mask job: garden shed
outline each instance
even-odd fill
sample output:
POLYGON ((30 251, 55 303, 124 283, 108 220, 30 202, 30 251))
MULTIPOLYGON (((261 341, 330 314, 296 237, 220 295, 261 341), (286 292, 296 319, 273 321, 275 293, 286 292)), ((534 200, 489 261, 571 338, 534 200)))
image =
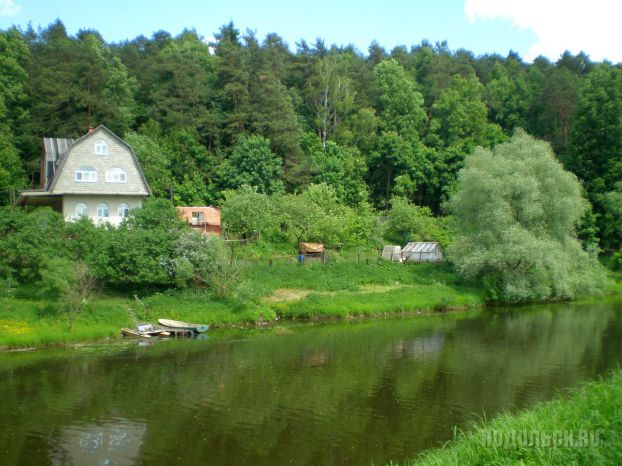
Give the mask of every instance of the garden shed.
POLYGON ((401 262, 402 260, 402 250, 400 246, 388 245, 383 247, 382 257, 383 259, 392 261, 401 262))
POLYGON ((437 262, 442 261, 442 250, 438 242, 409 242, 402 250, 402 258, 404 262, 437 262))
POLYGON ((313 260, 319 260, 323 262, 326 260, 325 250, 324 245, 321 243, 299 242, 299 263, 310 259, 313 260))
POLYGON ((209 234, 220 235, 221 231, 221 216, 219 208, 210 206, 180 206, 182 207, 177 207, 180 217, 188 222, 192 228, 205 234, 209 234))

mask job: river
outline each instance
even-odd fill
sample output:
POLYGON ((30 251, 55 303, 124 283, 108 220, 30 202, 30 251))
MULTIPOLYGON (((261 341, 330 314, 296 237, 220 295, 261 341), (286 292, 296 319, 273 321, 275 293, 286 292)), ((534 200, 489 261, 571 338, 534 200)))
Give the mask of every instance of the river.
POLYGON ((473 420, 530 406, 619 365, 622 360, 622 302, 587 305, 558 305, 476 311, 431 316, 341 323, 285 324, 263 329, 210 331, 208 339, 158 341, 148 345, 135 341, 90 344, 67 348, 0 353, 0 463, 4 465, 220 465, 303 465, 384 464, 405 459, 452 438, 454 427, 467 428, 473 420))

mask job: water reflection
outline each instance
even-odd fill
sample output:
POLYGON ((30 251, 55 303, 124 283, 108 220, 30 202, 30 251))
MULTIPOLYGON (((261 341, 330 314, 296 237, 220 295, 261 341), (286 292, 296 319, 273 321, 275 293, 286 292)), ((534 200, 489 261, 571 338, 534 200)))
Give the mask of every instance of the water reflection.
POLYGON ((59 466, 71 465, 92 466, 130 466, 136 463, 140 456, 140 451, 147 432, 147 426, 143 423, 134 422, 124 419, 117 419, 112 421, 95 423, 82 423, 63 428, 57 437, 53 436, 50 441, 50 461, 52 465, 59 466))
POLYGON ((455 425, 462 426, 480 416, 492 417, 500 411, 517 409, 551 397, 558 389, 572 386, 622 362, 622 321, 619 303, 595 306, 559 306, 418 318, 213 333, 208 341, 163 341, 145 348, 126 344, 93 351, 62 350, 0 355, 0 407, 5 419, 0 425, 0 446, 5 464, 107 464, 298 464, 304 465, 385 464, 390 460, 399 461, 450 439, 455 425))

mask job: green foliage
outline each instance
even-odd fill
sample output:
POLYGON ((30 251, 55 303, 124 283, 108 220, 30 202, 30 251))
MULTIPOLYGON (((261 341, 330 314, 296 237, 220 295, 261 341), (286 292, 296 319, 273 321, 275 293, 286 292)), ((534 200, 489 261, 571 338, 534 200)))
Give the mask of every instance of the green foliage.
MULTIPOLYGON (((266 138, 275 154, 285 161, 283 165, 285 178, 289 186, 296 187, 300 186, 300 182, 295 177, 299 174, 303 156, 299 141, 302 134, 301 126, 298 120, 289 91, 276 77, 262 70, 259 75, 258 79, 253 87, 255 99, 253 115, 253 127, 256 132, 266 138)), ((253 142, 240 140, 234 149, 234 155, 239 150, 253 152, 258 149, 252 148, 253 142)), ((273 174, 266 172, 263 176, 279 177, 284 174, 278 168, 266 168, 266 170, 273 170, 273 174)), ((271 187, 270 191, 280 190, 274 181, 275 186, 271 187)), ((246 178, 245 183, 250 184, 251 179, 246 178)), ((261 144, 258 139, 255 143, 255 147, 261 144)), ((256 163, 271 163, 266 160, 261 162, 256 163)))
POLYGON ((58 20, 41 34, 40 40, 31 44, 32 65, 30 71, 32 99, 32 115, 34 131, 38 134, 60 133, 65 137, 77 137, 83 135, 88 127, 104 123, 114 131, 121 134, 126 132, 133 121, 135 80, 129 77, 126 68, 119 58, 114 56, 99 34, 92 31, 81 31, 76 38, 68 37, 64 25, 58 20))
POLYGON ((292 235, 297 243, 301 241, 324 243, 328 247, 340 247, 344 245, 370 241, 375 219, 374 215, 363 207, 356 210, 338 203, 336 192, 333 188, 325 184, 310 185, 301 195, 290 194, 283 197, 283 223, 287 232, 292 235))
MULTIPOLYGON (((286 194, 283 206, 278 195, 258 204, 272 210, 265 221, 254 219, 247 223, 228 214, 229 233, 242 236, 261 235, 271 242, 294 242, 301 234, 300 225, 319 219, 328 232, 321 235, 313 225, 304 235, 339 245, 374 241, 375 215, 368 205, 387 210, 397 195, 440 216, 443 203, 457 191, 457 175, 477 146, 490 147, 503 142, 521 126, 551 144, 562 162, 583 181, 594 215, 586 214, 577 231, 586 251, 613 254, 621 247, 616 183, 622 179, 621 150, 622 72, 610 63, 593 63, 584 55, 565 54, 554 64, 541 57, 527 64, 512 52, 506 57, 486 55, 476 57, 466 50, 451 51, 445 42, 396 48, 389 53, 374 42, 366 55, 350 47, 327 47, 321 39, 310 45, 302 41, 294 53, 278 34, 269 34, 261 43, 252 31, 242 34, 231 22, 220 29, 215 43, 208 47, 194 31, 184 31, 175 37, 164 31, 118 44, 106 43, 97 31, 83 30, 72 37, 60 20, 39 31, 12 28, 0 32, 0 204, 13 204, 19 189, 38 186, 41 136, 80 137, 90 125, 104 124, 125 137, 136 152, 155 197, 171 199, 174 205, 215 205, 245 184, 264 194, 286 194), (329 206, 335 221, 326 220, 305 193, 310 184, 331 186, 339 207, 329 206)), ((105 257, 97 247, 89 255, 105 257)))
POLYGON ((601 232, 603 240, 603 247, 613 250, 622 248, 622 180, 614 185, 614 190, 605 194, 602 201, 603 214, 602 215, 602 228, 601 232))
POLYGON ((614 186, 622 177, 622 121, 619 116, 622 112, 622 71, 616 68, 605 65, 599 65, 589 73, 581 88, 575 124, 572 130, 570 143, 572 153, 569 167, 584 181, 590 196, 612 190, 614 186))
POLYGON ((240 265, 234 257, 230 248, 223 240, 218 237, 211 237, 209 238, 201 237, 201 244, 200 249, 203 253, 203 257, 196 265, 195 272, 195 276, 199 277, 215 294, 219 299, 226 299, 236 290, 239 284, 241 270, 240 265))
POLYGON ((258 192, 247 186, 235 191, 226 191, 221 213, 224 228, 227 233, 246 238, 253 237, 275 242, 290 241, 296 244, 302 241, 315 241, 325 243, 327 247, 340 247, 344 245, 367 244, 371 241, 376 231, 377 217, 369 205, 363 202, 353 208, 340 203, 335 189, 324 183, 311 185, 300 194, 274 194, 270 196, 258 192))
POLYGON ((162 147, 158 141, 147 135, 131 132, 124 135, 125 141, 132 147, 140 163, 145 177, 154 196, 159 197, 168 197, 170 190, 172 173, 171 175, 170 162, 171 156, 166 147, 162 147))
POLYGON ((526 128, 527 122, 527 117, 530 103, 529 98, 530 94, 524 68, 515 60, 508 60, 506 66, 496 63, 491 74, 491 79, 486 86, 484 94, 492 115, 492 120, 499 124, 506 132, 511 134, 516 127, 526 128))
POLYGON ((69 322, 69 330, 73 329, 74 322, 78 314, 84 311, 92 295, 95 285, 95 280, 85 262, 81 260, 74 262, 64 258, 55 257, 44 260, 41 272, 40 289, 46 298, 52 300, 66 312, 69 322))
POLYGON ((410 203, 405 199, 401 197, 394 197, 391 201, 391 210, 388 212, 386 221, 384 225, 384 238, 391 243, 404 246, 411 241, 435 241, 440 243, 444 247, 451 243, 453 235, 448 226, 448 222, 444 219, 435 218, 429 208, 425 207, 421 207, 410 203))
POLYGON ((428 143, 436 147, 459 146, 468 152, 478 145, 489 146, 504 139, 503 135, 499 127, 487 121, 487 109, 482 99, 483 87, 481 83, 474 75, 466 78, 456 74, 452 79, 450 85, 440 96, 432 108, 432 116, 430 120, 430 127, 427 138, 428 143))
MULTIPOLYGON (((0 205, 4 205, 11 204, 15 201, 17 190, 25 187, 27 183, 25 171, 17 150, 12 143, 8 133, 3 131, 0 125, 0 205)), ((0 118, 2 118, 2 102, 0 99, 0 118)))
POLYGON ((335 189, 339 202, 352 206, 358 205, 368 199, 367 187, 364 178, 368 169, 364 159, 356 148, 340 146, 329 140, 323 148, 321 143, 314 135, 308 134, 304 143, 304 148, 312 160, 317 174, 313 180, 315 184, 325 183, 335 189))
POLYGON ((231 155, 223 164, 220 169, 220 176, 223 187, 233 189, 246 185, 253 187, 259 192, 269 194, 283 191, 283 183, 281 179, 283 172, 281 159, 270 151, 270 141, 260 136, 253 136, 247 137, 243 136, 235 146, 231 155))
POLYGON ((110 229, 105 236, 103 244, 90 246, 101 249, 96 260, 92 265, 98 278, 109 285, 153 288, 166 287, 179 283, 177 275, 175 245, 188 226, 178 219, 176 209, 166 200, 153 200, 145 203, 143 208, 130 211, 128 219, 115 229, 110 229))
POLYGON ((428 452, 409 464, 422 465, 506 464, 610 464, 619 462, 622 433, 618 420, 622 412, 622 371, 616 370, 607 378, 586 384, 578 390, 516 414, 505 414, 491 421, 479 423, 468 433, 462 433, 453 441, 438 450, 428 452), (554 439, 559 442, 557 434, 562 432, 573 432, 573 442, 586 442, 580 448, 570 445, 553 445, 554 439), (529 444, 535 434, 548 437, 550 444, 529 444), (503 439, 507 444, 502 447, 495 446, 496 439, 503 439), (529 445, 520 446, 525 439, 529 445), (580 436, 581 432, 587 433, 585 437, 580 436))
POLYGON ((499 145, 493 150, 479 149, 474 156, 467 158, 465 167, 460 174, 458 190, 447 206, 456 219, 456 239, 449 252, 458 271, 467 278, 481 281, 491 300, 512 302, 552 298, 569 299, 581 294, 590 294, 600 289, 605 279, 598 263, 584 251, 576 239, 575 226, 587 208, 587 201, 581 196, 581 186, 573 175, 565 171, 555 159, 548 145, 532 138, 523 132, 518 132, 508 143, 499 145))
POLYGON ((380 200, 378 205, 387 208, 396 183, 396 179, 403 176, 407 176, 414 182, 413 189, 414 191, 428 182, 427 176, 431 170, 424 145, 417 141, 411 142, 403 138, 394 132, 383 132, 377 139, 376 148, 369 161, 369 181, 374 198, 380 200))
POLYGON ((335 53, 331 53, 315 62, 308 84, 305 90, 313 118, 312 122, 321 143, 324 148, 329 137, 338 131, 343 120, 350 112, 354 106, 355 90, 355 85, 346 73, 345 57, 335 53))
POLYGON ((408 141, 413 141, 418 139, 425 120, 425 111, 423 105, 423 97, 416 89, 415 84, 407 75, 403 67, 394 60, 390 59, 380 63, 374 68, 375 84, 379 95, 380 113, 386 131, 392 131, 408 141))
POLYGON ((168 41, 158 52, 149 70, 156 84, 150 88, 149 100, 150 106, 148 113, 154 118, 161 122, 164 129, 177 128, 184 128, 197 131, 205 141, 213 140, 216 125, 218 121, 218 115, 211 102, 215 97, 216 69, 217 58, 211 56, 208 49, 195 32, 184 31, 176 40, 168 41))
POLYGON ((279 226, 279 212, 276 208, 274 199, 265 194, 258 192, 254 189, 248 186, 242 186, 240 189, 225 191, 221 209, 221 219, 225 233, 239 236, 243 238, 271 236, 279 226))
POLYGON ((63 233, 65 222, 63 216, 47 208, 40 208, 29 211, 4 207, 0 209, 0 277, 16 279, 19 283, 34 283, 40 278, 39 269, 45 257, 64 256, 66 252, 66 246, 63 233))

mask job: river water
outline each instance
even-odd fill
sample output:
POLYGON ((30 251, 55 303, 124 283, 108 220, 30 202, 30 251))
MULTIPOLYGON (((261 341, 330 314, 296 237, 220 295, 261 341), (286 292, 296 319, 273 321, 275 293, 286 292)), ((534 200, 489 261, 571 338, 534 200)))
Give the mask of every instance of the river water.
POLYGON ((142 346, 136 341, 0 354, 0 463, 4 465, 223 465, 302 465, 385 464, 391 460, 400 461, 451 439, 455 426, 467 429, 471 421, 532 405, 619 365, 622 360, 622 302, 591 305, 563 305, 479 311, 434 316, 342 323, 284 325, 266 329, 213 331, 206 340, 173 340, 142 346))

